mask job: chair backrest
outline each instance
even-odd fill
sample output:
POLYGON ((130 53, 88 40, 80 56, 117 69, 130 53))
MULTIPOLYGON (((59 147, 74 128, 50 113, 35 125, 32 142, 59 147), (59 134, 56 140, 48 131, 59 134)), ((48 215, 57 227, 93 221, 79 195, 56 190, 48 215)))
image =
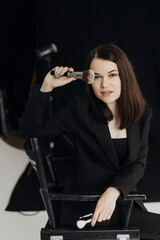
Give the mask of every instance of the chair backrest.
POLYGON ((67 169, 72 165, 73 157, 71 156, 64 157, 59 157, 56 149, 55 152, 56 157, 54 157, 50 150, 48 153, 49 148, 44 146, 46 143, 46 139, 44 139, 38 140, 37 138, 33 138, 28 140, 24 143, 24 148, 27 155, 32 166, 36 173, 40 183, 40 191, 42 199, 48 215, 50 225, 54 230, 58 224, 59 220, 58 214, 56 214, 56 218, 54 212, 57 212, 57 205, 60 209, 60 204, 57 200, 54 206, 51 202, 52 196, 51 198, 51 193, 55 194, 60 194, 63 192, 63 188, 66 176, 67 176, 67 169))
POLYGON ((24 144, 24 148, 27 155, 32 166, 36 172, 37 175, 40 181, 41 185, 44 179, 45 179, 46 182, 48 187, 53 186, 62 188, 64 184, 65 179, 67 175, 67 169, 69 169, 72 164, 73 160, 73 158, 71 154, 70 157, 66 151, 64 151, 59 154, 58 155, 57 150, 59 150, 59 146, 57 147, 58 146, 54 147, 57 149, 53 150, 49 149, 48 144, 46 144, 46 139, 38 139, 34 138, 36 139, 31 139, 27 140, 24 144), (69 156, 64 156, 64 152, 68 155, 69 156), (41 159, 37 162, 37 157, 41 159), (35 148, 36 145, 36 150, 35 148))

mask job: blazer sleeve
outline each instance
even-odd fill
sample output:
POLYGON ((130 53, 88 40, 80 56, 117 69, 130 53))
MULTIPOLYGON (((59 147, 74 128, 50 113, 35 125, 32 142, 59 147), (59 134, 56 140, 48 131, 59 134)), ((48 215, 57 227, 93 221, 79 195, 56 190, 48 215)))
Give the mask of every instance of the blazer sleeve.
POLYGON ((45 117, 45 113, 51 93, 45 93, 41 92, 38 88, 35 87, 32 92, 32 93, 28 102, 24 113, 21 119, 20 127, 19 132, 20 130, 20 135, 25 138, 38 137, 43 137, 56 136, 62 134, 66 132, 71 132, 75 131, 76 123, 74 119, 74 112, 71 106, 69 106, 62 110, 54 114, 50 117, 45 117))
POLYGON ((146 167, 146 162, 148 150, 148 139, 150 122, 152 115, 152 111, 151 109, 147 109, 149 110, 145 120, 145 125, 144 123, 143 132, 140 141, 140 146, 137 158, 136 158, 135 162, 131 163, 133 164, 129 166, 120 171, 112 181, 107 187, 115 187, 119 189, 123 197, 126 197, 129 192, 133 190, 138 182, 144 175, 144 171, 146 167))

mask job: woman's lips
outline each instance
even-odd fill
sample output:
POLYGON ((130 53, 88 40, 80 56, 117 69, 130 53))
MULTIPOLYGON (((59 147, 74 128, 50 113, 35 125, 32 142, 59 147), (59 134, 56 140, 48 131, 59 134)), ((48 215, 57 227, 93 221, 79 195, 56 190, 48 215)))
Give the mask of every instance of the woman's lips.
POLYGON ((111 95, 113 91, 103 91, 105 92, 101 92, 103 96, 107 96, 106 97, 111 95))

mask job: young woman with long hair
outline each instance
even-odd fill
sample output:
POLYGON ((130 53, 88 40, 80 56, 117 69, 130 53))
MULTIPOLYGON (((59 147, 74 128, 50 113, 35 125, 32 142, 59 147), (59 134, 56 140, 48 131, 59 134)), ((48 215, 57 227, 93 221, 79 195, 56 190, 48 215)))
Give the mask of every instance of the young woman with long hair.
MULTIPOLYGON (((152 111, 143 97, 136 79, 132 65, 124 52, 117 46, 113 44, 103 44, 91 50, 87 58, 86 69, 93 70, 95 77, 91 85, 86 84, 88 96, 75 96, 69 106, 47 118, 45 112, 49 97, 53 89, 63 86, 72 82, 73 78, 63 75, 67 72, 74 72, 73 68, 63 67, 56 66, 52 69, 56 75, 47 74, 40 88, 34 88, 22 119, 20 131, 24 138, 53 136, 70 133, 73 135, 74 145, 74 157, 75 159, 73 169, 71 169, 65 182, 64 193, 88 193, 97 192, 102 194, 97 202, 70 203, 68 202, 62 204, 60 222, 61 226, 75 226, 76 222, 79 217, 92 212, 93 215, 91 223, 92 227, 112 225, 111 226, 119 225, 121 220, 119 214, 121 207, 117 200, 121 194, 124 197, 132 191, 136 191, 136 185, 143 176, 146 165, 146 161, 148 148, 148 137, 150 122, 152 111)), ((141 238, 146 239, 160 239, 160 215, 148 212, 144 206, 142 201, 136 201, 133 208, 129 225, 137 226, 140 230, 141 238)))

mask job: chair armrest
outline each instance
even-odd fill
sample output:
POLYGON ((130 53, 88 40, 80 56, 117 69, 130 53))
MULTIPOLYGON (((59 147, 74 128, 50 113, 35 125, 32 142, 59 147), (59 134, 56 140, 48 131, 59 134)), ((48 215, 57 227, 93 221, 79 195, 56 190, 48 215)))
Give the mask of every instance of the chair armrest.
POLYGON ((146 200, 146 195, 142 193, 138 193, 134 192, 132 194, 132 192, 128 194, 125 198, 121 197, 120 196, 119 200, 146 200))
MULTIPOLYGON (((63 193, 57 194, 53 193, 49 193, 51 201, 52 200, 56 200, 73 201, 98 201, 98 200, 101 195, 102 194, 74 194, 61 194, 63 193)), ((145 200, 146 198, 147 197, 143 194, 137 193, 130 193, 124 198, 120 197, 119 196, 118 201, 128 201, 128 206, 126 210, 126 215, 124 219, 123 228, 127 228, 128 226, 129 221, 131 213, 134 200, 145 200)))
MULTIPOLYGON (((101 195, 102 194, 68 194, 58 193, 60 194, 54 193, 49 193, 50 195, 51 200, 56 200, 73 201, 97 201, 101 195)), ((137 193, 131 193, 129 194, 124 198, 121 197, 117 199, 120 200, 126 200, 130 201, 137 200, 145 200, 146 198, 147 197, 143 194, 137 193)))

